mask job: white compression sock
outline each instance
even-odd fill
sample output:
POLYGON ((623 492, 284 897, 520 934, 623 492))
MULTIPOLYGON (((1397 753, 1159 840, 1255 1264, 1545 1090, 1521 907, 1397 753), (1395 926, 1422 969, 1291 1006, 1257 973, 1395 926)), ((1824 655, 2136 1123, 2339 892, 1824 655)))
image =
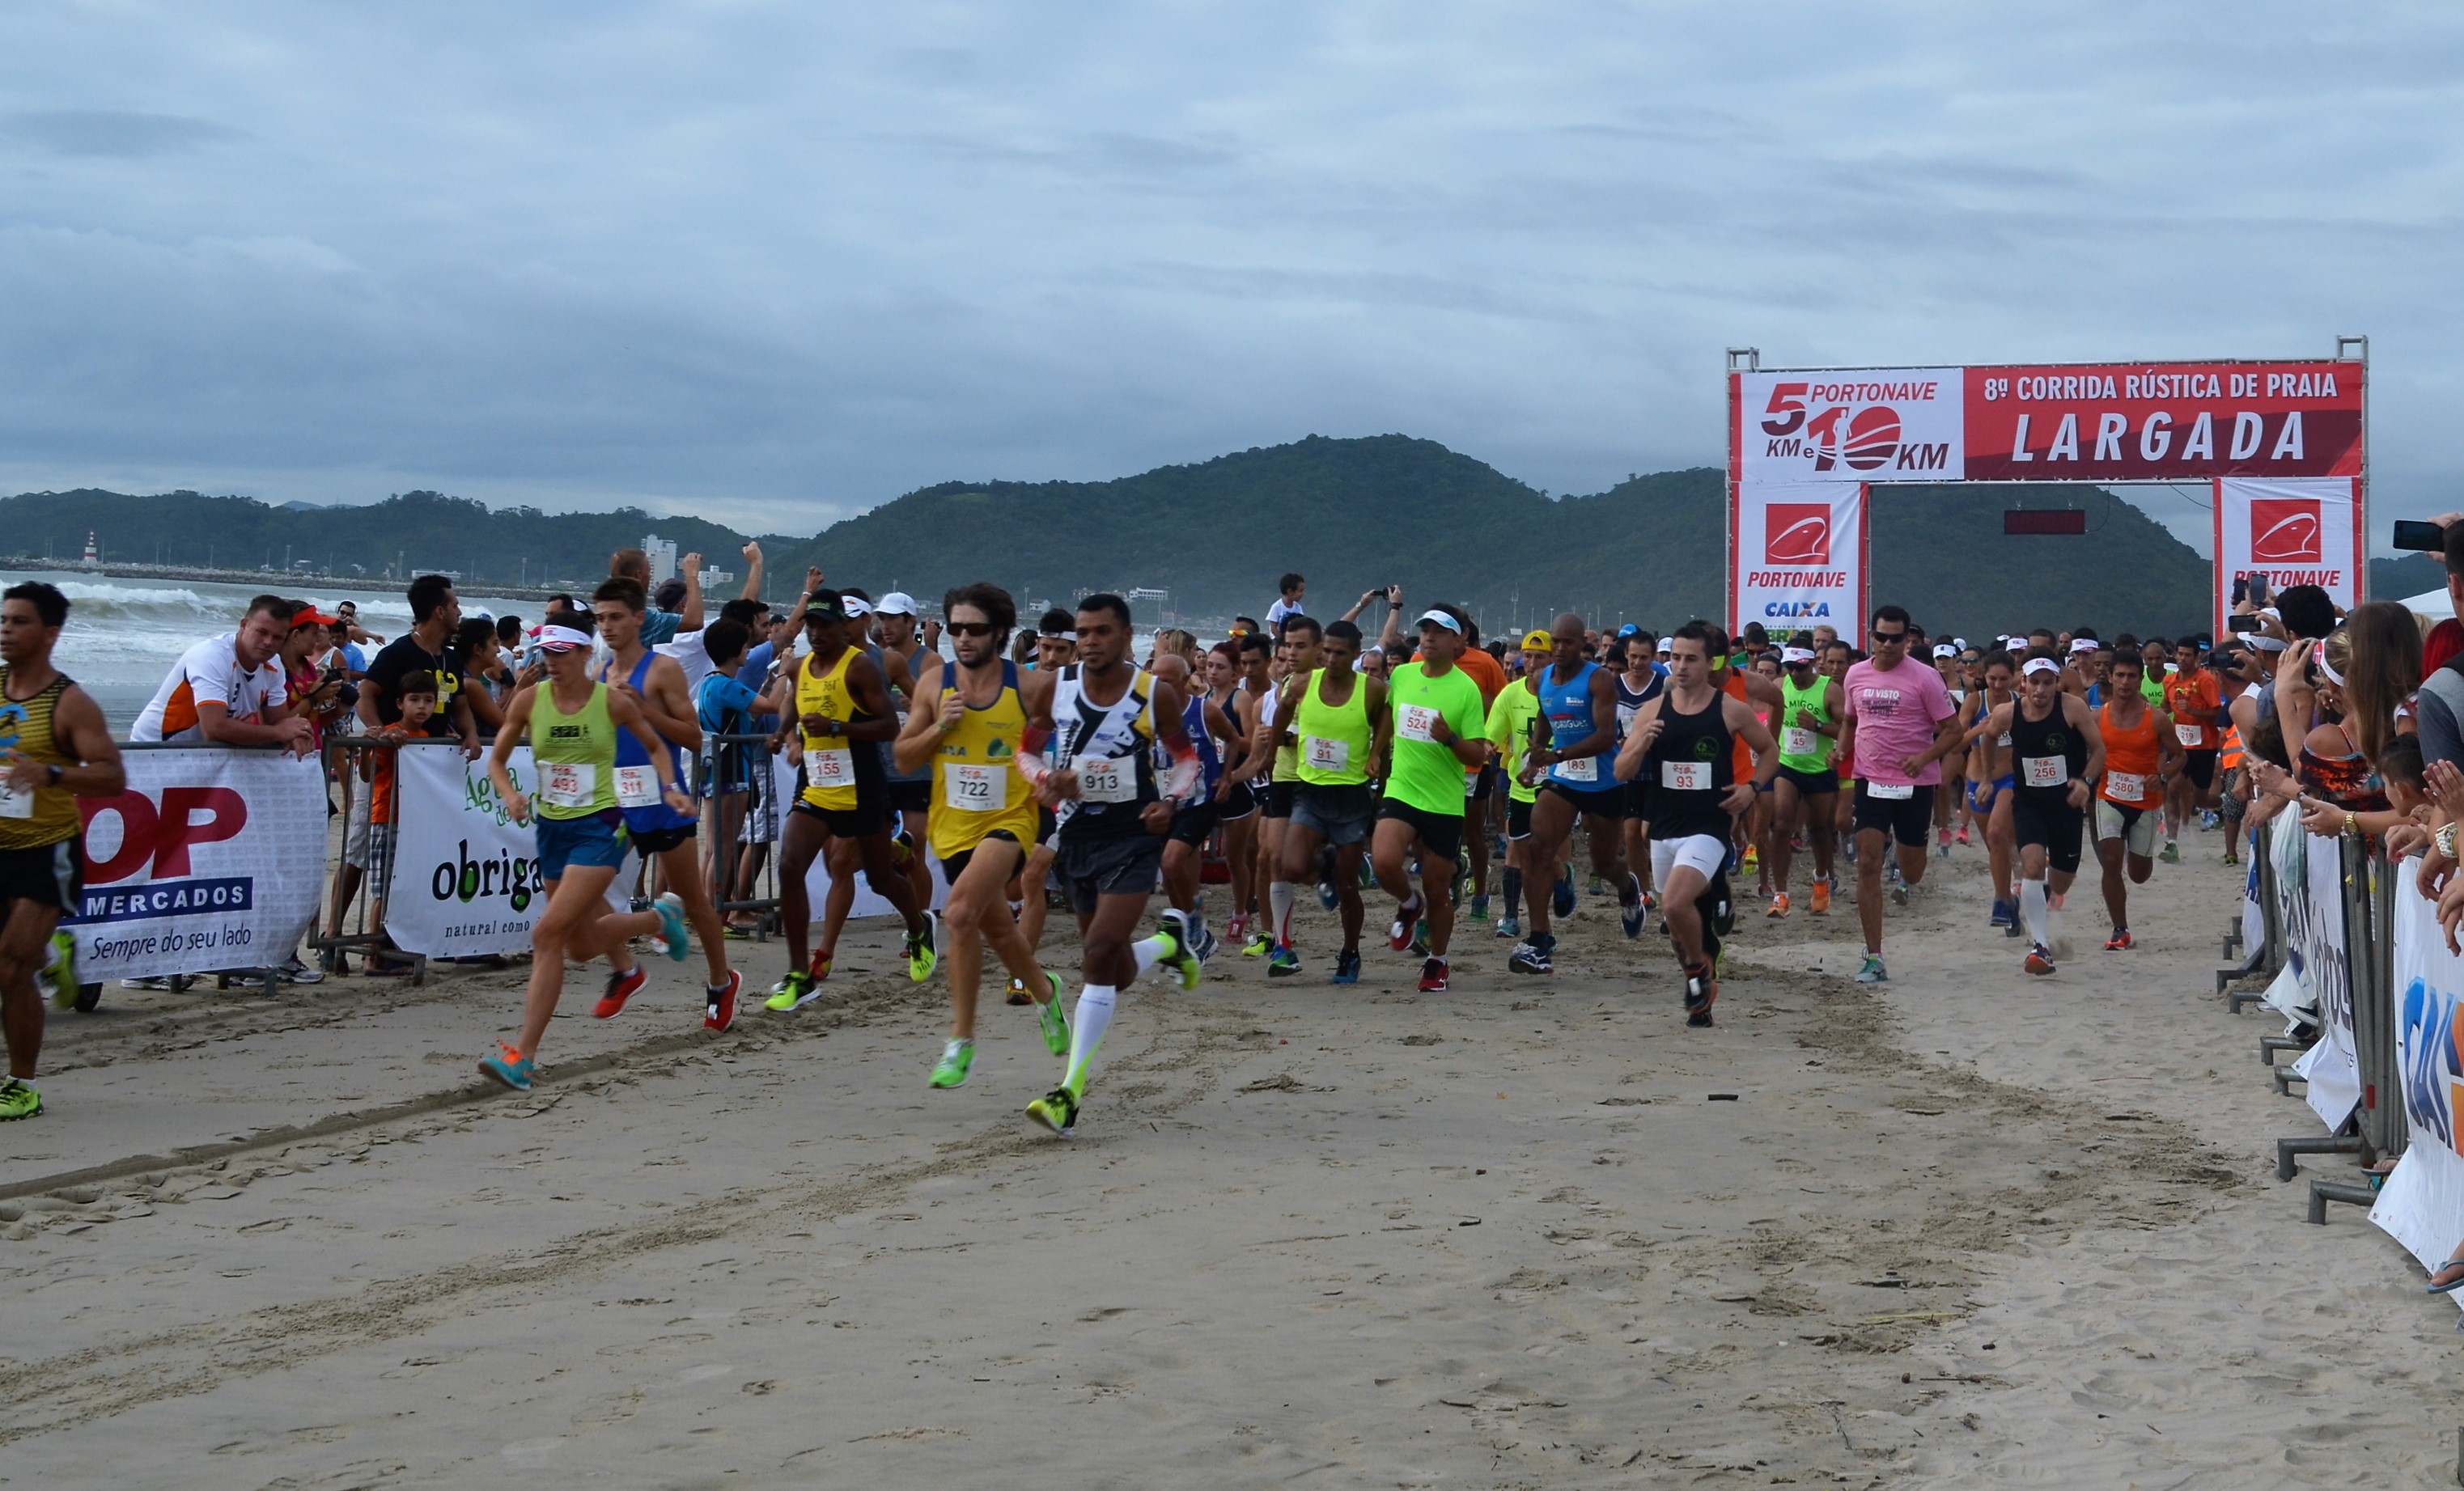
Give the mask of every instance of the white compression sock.
POLYGON ((2019 897, 2021 911, 2032 941, 2038 946, 2050 946, 2048 884, 2046 880, 2040 878, 2021 881, 2019 897))
POLYGON ((1275 940, 1280 944, 1288 946, 1289 927, 1295 897, 1293 886, 1288 882, 1275 881, 1269 887, 1269 905, 1272 916, 1272 930, 1275 940))
POLYGON ((1135 977, 1142 977, 1159 959, 1164 947, 1164 940, 1160 935, 1136 941, 1132 947, 1136 968, 1135 977))
POLYGON ((1083 1093, 1089 1069, 1114 1010, 1117 993, 1113 987, 1089 984, 1082 989, 1071 1014, 1071 1053, 1065 1084, 1075 1092, 1083 1093))

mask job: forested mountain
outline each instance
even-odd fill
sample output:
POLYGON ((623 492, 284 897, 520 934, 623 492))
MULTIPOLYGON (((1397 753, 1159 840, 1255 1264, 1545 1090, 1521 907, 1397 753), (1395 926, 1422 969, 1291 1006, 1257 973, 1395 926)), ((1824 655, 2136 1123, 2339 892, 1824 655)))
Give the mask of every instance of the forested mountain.
MULTIPOLYGON (((1491 632, 1540 623, 1558 610, 1667 625, 1720 606, 1725 544, 1722 475, 1709 468, 1636 476, 1602 493, 1555 498, 1434 442, 1392 435, 1359 439, 1310 438, 1104 482, 949 482, 918 490, 811 537, 763 535, 774 598, 816 562, 837 582, 909 590, 931 603, 948 584, 987 578, 1026 598, 1067 601, 1082 589, 1156 587, 1182 617, 1262 615, 1286 569, 1308 575, 1313 612, 1331 616, 1371 585, 1402 583, 1409 601, 1447 598, 1472 605, 1491 632)), ((0 548, 73 560, 92 529, 112 560, 252 567, 305 559, 326 573, 458 570, 468 586, 585 580, 604 574, 606 555, 653 532, 735 571, 743 536, 693 517, 653 516, 640 510, 552 515, 415 492, 364 507, 304 508, 182 492, 141 497, 90 490, 0 499, 0 548)), ((2170 632, 2205 623, 2209 564, 2130 504, 2092 488, 1943 487, 1878 488, 1873 523, 1877 594, 1905 603, 1928 628, 1975 634, 2037 623, 2170 632), (2077 537, 2006 537, 1999 514, 2011 505, 2086 507, 2090 533, 2077 537)))

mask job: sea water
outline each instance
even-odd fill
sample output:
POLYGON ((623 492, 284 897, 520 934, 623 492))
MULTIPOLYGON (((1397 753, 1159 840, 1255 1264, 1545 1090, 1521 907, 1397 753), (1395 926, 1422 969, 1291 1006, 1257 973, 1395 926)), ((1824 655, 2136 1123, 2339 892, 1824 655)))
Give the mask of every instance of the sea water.
MULTIPOLYGON (((107 577, 74 571, 0 572, 0 586, 33 579, 56 585, 72 603, 55 656, 55 663, 99 702, 114 735, 123 738, 174 663, 193 644, 236 629, 249 600, 267 591, 308 602, 329 615, 342 600, 356 603, 363 628, 393 640, 410 629, 409 606, 402 588, 378 585, 363 589, 331 589, 312 581, 306 590, 279 588, 283 577, 269 574, 269 586, 107 577)), ((516 614, 535 624, 544 603, 461 594, 463 616, 516 614)))

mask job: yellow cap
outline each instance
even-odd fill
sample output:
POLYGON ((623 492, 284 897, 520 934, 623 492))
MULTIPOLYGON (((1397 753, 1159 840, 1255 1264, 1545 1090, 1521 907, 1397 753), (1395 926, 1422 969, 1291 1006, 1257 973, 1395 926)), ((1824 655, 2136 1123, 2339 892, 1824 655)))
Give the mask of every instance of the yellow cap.
POLYGON ((1534 629, 1526 634, 1522 642, 1522 650, 1553 650, 1553 639, 1549 631, 1534 629))

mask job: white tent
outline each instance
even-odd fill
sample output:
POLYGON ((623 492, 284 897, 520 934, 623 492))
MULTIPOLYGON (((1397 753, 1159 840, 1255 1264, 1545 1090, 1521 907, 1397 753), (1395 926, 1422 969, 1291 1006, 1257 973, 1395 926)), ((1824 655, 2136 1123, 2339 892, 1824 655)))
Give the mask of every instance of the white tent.
POLYGON ((2442 587, 2401 600, 2399 603, 2415 614, 2428 617, 2434 621, 2453 617, 2454 613, 2448 591, 2442 587))

